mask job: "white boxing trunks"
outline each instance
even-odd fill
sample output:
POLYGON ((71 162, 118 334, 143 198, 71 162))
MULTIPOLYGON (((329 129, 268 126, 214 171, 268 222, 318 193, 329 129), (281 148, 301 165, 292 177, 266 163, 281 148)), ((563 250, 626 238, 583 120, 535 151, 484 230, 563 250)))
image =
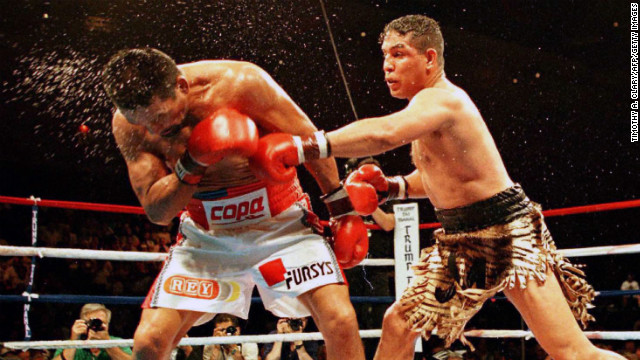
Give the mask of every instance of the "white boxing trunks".
POLYGON ((328 284, 345 282, 345 278, 329 245, 319 233, 317 216, 310 211, 309 199, 301 190, 297 180, 291 185, 275 188, 260 183, 196 195, 181 219, 177 244, 172 248, 162 269, 143 304, 143 308, 160 307, 206 312, 195 325, 209 321, 217 313, 227 313, 247 319, 253 287, 257 286, 265 308, 279 317, 299 317, 310 316, 309 312, 296 297, 304 292, 328 284))

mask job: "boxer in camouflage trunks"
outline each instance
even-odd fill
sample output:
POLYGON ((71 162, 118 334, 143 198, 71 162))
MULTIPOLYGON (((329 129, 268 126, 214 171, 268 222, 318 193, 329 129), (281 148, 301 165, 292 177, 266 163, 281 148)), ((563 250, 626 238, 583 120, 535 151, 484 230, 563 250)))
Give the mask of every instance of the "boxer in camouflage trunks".
POLYGON ((433 330, 449 344, 456 339, 466 342, 463 336, 464 325, 478 311, 485 300, 502 290, 519 311, 544 349, 555 359, 623 359, 619 355, 596 348, 582 332, 575 317, 583 324, 591 318, 586 312, 595 293, 585 281, 582 273, 557 254, 538 207, 529 200, 509 176, 493 139, 477 107, 465 91, 448 80, 444 72, 444 41, 437 21, 422 15, 410 15, 396 19, 387 25, 381 35, 385 80, 392 96, 409 100, 407 107, 390 115, 363 119, 321 136, 288 137, 273 133, 260 139, 262 150, 253 156, 264 164, 262 172, 271 177, 283 174, 283 169, 315 158, 311 154, 327 154, 337 157, 361 157, 379 154, 410 143, 415 171, 406 176, 386 177, 378 167, 365 164, 346 179, 345 186, 355 209, 362 214, 371 214, 380 203, 390 199, 429 198, 444 226, 435 233, 436 245, 423 251, 421 261, 416 267, 417 276, 398 302, 394 303, 385 315, 376 359, 412 359, 415 340, 420 332, 427 338, 433 330))

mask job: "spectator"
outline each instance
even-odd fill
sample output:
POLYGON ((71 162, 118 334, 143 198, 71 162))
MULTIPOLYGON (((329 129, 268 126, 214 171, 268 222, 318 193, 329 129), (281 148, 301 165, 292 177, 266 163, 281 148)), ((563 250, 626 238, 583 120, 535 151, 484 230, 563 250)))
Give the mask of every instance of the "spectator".
MULTIPOLYGON (((638 283, 635 279, 633 273, 629 273, 625 281, 621 285, 620 289, 624 291, 633 290, 639 290, 640 288, 638 283)), ((632 296, 623 296, 622 300, 623 302, 623 308, 629 307, 636 307, 640 306, 640 295, 634 295, 632 296), (630 299, 634 300, 630 302, 630 299)))
MULTIPOLYGON (((293 342, 278 342, 266 344, 263 350, 265 360, 317 360, 318 347, 318 343, 314 341, 295 341, 293 342)), ((302 333, 307 324, 307 318, 291 319, 282 318, 277 321, 276 330, 277 334, 292 333, 302 333)))
MULTIPOLYGON (((121 338, 109 335, 109 325, 111 318, 111 311, 101 304, 88 303, 81 308, 80 314, 80 318, 76 320, 72 326, 70 340, 79 340, 83 339, 94 340, 99 340, 119 339, 121 338)), ((88 359, 111 360, 130 360, 132 352, 130 348, 120 348, 115 347, 111 348, 101 349, 96 348, 88 349, 60 349, 56 351, 53 360, 83 360, 88 359)))
POLYGON ((113 264, 109 261, 105 261, 100 269, 94 274, 93 281, 96 286, 103 291, 110 289, 111 279, 113 272, 113 264))
POLYGON ((638 358, 636 354, 637 351, 635 343, 633 340, 626 340, 624 344, 624 348, 620 352, 624 357, 630 360, 638 360, 638 358))
POLYGON ((7 293, 16 292, 17 290, 21 290, 21 285, 24 281, 19 277, 16 264, 20 261, 16 257, 5 260, 0 260, 0 289, 7 293))
POLYGON ((39 349, 34 349, 29 351, 30 355, 30 360, 49 360, 50 358, 50 352, 47 350, 43 349, 37 350, 39 349))
MULTIPOLYGON (((203 347, 195 347, 191 353, 187 358, 189 360, 258 360, 258 347, 256 343, 246 343, 242 344, 208 345, 203 347)), ((216 315, 213 320, 214 325, 213 336, 236 336, 241 334, 241 327, 239 323, 239 319, 235 316, 228 314, 222 313, 216 315)), ((188 348, 183 348, 183 350, 188 351, 188 348)))
POLYGON ((2 347, 0 349, 0 359, 3 360, 21 360, 27 358, 28 360, 29 356, 29 355, 28 351, 25 351, 17 349, 13 349, 2 347))

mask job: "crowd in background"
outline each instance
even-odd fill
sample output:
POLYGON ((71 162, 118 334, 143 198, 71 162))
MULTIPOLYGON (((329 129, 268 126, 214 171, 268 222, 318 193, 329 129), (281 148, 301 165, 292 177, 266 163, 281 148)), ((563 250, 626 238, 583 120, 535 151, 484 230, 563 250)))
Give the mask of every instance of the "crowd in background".
MULTIPOLYGON (((167 252, 175 239, 176 223, 163 227, 151 224, 142 216, 114 214, 100 214, 92 212, 41 208, 38 219, 38 247, 154 252, 167 252)), ((38 258, 32 292, 40 294, 62 294, 124 296, 145 296, 161 267, 161 262, 77 260, 69 259, 38 258)), ((546 355, 534 341, 472 339, 477 351, 471 352, 460 346, 449 350, 443 349, 437 338, 424 343, 426 355, 417 355, 417 359, 480 359, 484 360, 515 359, 527 359, 545 359, 546 355)), ((34 340, 54 340, 69 339, 70 330, 81 304, 70 303, 35 303, 31 305, 29 318, 34 340)), ((640 330, 639 297, 599 298, 593 313, 599 321, 589 330, 640 330)), ((381 267, 357 267, 346 272, 352 296, 394 296, 393 269, 381 267)), ((24 207, 0 205, 0 245, 30 246, 30 218, 26 213, 15 210, 24 207)), ((0 294, 22 294, 27 287, 32 257, 0 257, 0 294)), ((504 299, 487 303, 469 326, 477 328, 505 328, 520 329, 522 325, 516 311, 504 299)), ((0 302, 0 341, 20 340, 24 339, 23 303, 0 302)), ((131 338, 140 316, 140 306, 131 305, 108 305, 114 312, 110 332, 123 338, 131 338)), ((243 322, 243 334, 265 334, 275 330, 278 319, 269 314, 258 304, 253 304, 248 321, 243 322)), ((380 328, 384 312, 389 303, 355 303, 361 329, 380 328)), ((374 258, 393 258, 393 232, 372 231, 370 245, 370 256, 374 258)), ((640 343, 631 341, 611 341, 598 344, 624 354, 627 358, 640 360, 640 343)), ((1 349, 0 359, 52 359, 53 352, 35 350, 24 352, 1 349)), ((638 285, 626 269, 622 269, 623 277, 616 281, 616 287, 625 280, 625 287, 630 289, 638 285)), ((211 324, 192 329, 189 336, 211 336, 211 324)), ((372 358, 378 339, 363 339, 368 358, 372 358)), ((311 321, 308 331, 317 331, 311 321)))

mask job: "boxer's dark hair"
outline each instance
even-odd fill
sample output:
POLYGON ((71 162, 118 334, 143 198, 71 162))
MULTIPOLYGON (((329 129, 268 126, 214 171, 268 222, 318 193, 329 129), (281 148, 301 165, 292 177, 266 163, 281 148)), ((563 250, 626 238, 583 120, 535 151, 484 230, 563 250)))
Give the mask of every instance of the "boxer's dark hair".
POLYGON ((179 71, 175 62, 166 54, 156 49, 150 48, 140 48, 122 50, 115 54, 104 67, 102 74, 103 85, 108 95, 118 108, 132 110, 139 106, 144 107, 149 106, 154 95, 164 99, 175 96, 176 81, 179 71))
POLYGON ((438 55, 438 63, 444 69, 444 41, 440 27, 437 21, 429 17, 422 15, 407 15, 396 19, 387 24, 380 35, 379 39, 380 45, 389 32, 396 32, 403 36, 408 34, 412 35, 409 39, 410 44, 421 52, 425 51, 429 48, 435 49, 438 55))

